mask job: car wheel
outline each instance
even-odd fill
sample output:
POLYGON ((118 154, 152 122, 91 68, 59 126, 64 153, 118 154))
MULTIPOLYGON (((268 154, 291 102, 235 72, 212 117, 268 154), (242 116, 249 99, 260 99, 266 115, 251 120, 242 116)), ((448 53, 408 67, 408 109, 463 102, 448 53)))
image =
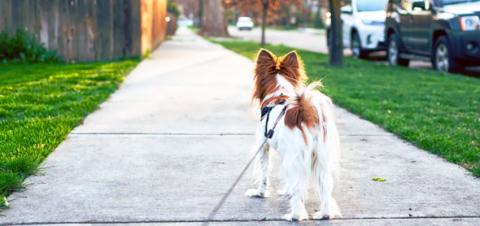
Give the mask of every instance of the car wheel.
POLYGON ((388 63, 393 66, 397 66, 398 65, 403 66, 407 66, 409 65, 409 61, 408 59, 400 58, 400 55, 399 40, 398 36, 394 33, 393 33, 389 36, 388 41, 388 46, 387 51, 388 63))
POLYGON ((438 38, 436 42, 435 41, 435 45, 432 56, 432 61, 434 69, 441 72, 456 72, 461 70, 462 69, 461 65, 458 64, 453 57, 450 50, 452 49, 448 40, 445 36, 438 38))
POLYGON ((366 51, 362 49, 361 42, 360 38, 357 32, 354 32, 352 35, 350 45, 351 43, 351 48, 352 56, 354 56, 356 58, 365 58, 368 54, 366 51))

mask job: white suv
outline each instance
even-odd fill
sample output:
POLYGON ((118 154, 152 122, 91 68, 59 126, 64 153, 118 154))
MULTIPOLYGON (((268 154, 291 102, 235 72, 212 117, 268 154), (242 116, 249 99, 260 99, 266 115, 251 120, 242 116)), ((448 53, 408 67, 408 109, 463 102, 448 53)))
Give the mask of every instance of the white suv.
POLYGON ((343 25, 343 43, 344 47, 350 47, 353 57, 362 58, 367 56, 369 52, 381 50, 385 50, 384 29, 385 25, 387 0, 351 0, 351 4, 341 7, 341 18, 343 25))

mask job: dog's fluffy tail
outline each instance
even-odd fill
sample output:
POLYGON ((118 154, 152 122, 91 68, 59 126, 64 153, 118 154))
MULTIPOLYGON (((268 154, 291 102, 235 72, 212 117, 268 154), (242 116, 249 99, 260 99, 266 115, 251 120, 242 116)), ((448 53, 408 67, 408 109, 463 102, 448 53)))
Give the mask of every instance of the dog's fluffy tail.
POLYGON ((316 127, 316 132, 315 143, 312 152, 312 173, 318 177, 320 172, 331 170, 334 177, 339 177, 339 170, 340 148, 339 136, 335 121, 334 106, 330 98, 318 91, 323 85, 319 82, 315 82, 306 87, 301 96, 311 104, 315 108, 318 119, 318 127, 316 127))
POLYGON ((288 109, 285 116, 285 123, 290 129, 297 127, 302 132, 305 143, 311 150, 312 157, 310 163, 312 172, 315 176, 319 172, 323 172, 330 169, 335 176, 338 177, 340 153, 340 148, 338 131, 335 123, 334 106, 330 98, 320 92, 319 89, 323 86, 321 82, 314 82, 300 90, 295 90, 296 96, 292 97, 288 100, 289 104, 293 106, 288 109), (306 137, 312 133, 314 137, 306 137), (305 133, 308 129, 311 133, 305 133), (314 142, 311 144, 307 141, 314 142))

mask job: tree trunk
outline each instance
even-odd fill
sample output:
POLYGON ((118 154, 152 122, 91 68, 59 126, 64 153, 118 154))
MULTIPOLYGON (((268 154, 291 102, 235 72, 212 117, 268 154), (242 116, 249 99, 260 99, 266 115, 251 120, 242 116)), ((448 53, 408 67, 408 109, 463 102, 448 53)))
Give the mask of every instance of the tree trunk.
POLYGON ((221 0, 202 0, 202 15, 200 29, 200 34, 206 36, 225 37, 229 36, 227 28, 227 22, 224 13, 224 7, 221 0))
POLYGON ((204 6, 203 1, 205 0, 199 0, 198 4, 199 2, 198 18, 198 27, 201 27, 202 25, 203 9, 203 4, 204 6))
POLYGON ((330 33, 331 37, 326 40, 330 40, 329 59, 330 65, 339 66, 343 64, 343 55, 342 28, 342 24, 340 16, 340 0, 329 0, 329 5, 331 17, 330 33))
POLYGON ((269 1, 267 0, 262 0, 262 16, 261 33, 261 46, 265 46, 266 42, 265 36, 266 24, 266 19, 269 5, 269 1))

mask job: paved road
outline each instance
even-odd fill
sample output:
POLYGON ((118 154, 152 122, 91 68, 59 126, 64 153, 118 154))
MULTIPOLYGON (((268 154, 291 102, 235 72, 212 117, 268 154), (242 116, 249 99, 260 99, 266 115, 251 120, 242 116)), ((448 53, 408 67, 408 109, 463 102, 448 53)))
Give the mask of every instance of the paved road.
MULTIPOLYGON (((304 29, 288 31, 275 30, 269 29, 267 32, 266 38, 267 42, 274 44, 282 44, 296 48, 309 50, 324 53, 328 53, 328 50, 326 42, 326 36, 324 31, 312 29, 304 29)), ((234 27, 229 27, 229 31, 232 36, 248 40, 260 41, 261 33, 260 29, 256 28, 251 31, 239 31, 234 27)), ((409 67, 423 69, 431 69, 432 67, 429 62, 419 61, 412 61, 409 67)), ((382 62, 386 64, 385 59, 385 52, 378 52, 380 53, 375 53, 370 56, 370 60, 382 62)), ((476 77, 480 77, 480 66, 475 68, 467 68, 464 74, 476 77)), ((349 56, 351 53, 349 49, 345 49, 344 54, 349 56)))
MULTIPOLYGON (((101 224, 162 224, 216 224, 223 225, 242 224, 255 225, 259 224, 276 225, 289 224, 279 219, 287 210, 285 201, 275 196, 266 200, 245 198, 243 192, 252 186, 251 171, 229 192, 230 188, 250 158, 258 112, 251 110, 249 99, 252 81, 252 61, 200 38, 184 28, 179 28, 177 36, 165 43, 131 73, 118 91, 69 135, 65 141, 46 159, 39 174, 26 179, 26 189, 9 196, 11 208, 1 213, 0 224, 101 224)), ((463 169, 415 147, 344 110, 337 108, 338 121, 343 148, 342 176, 334 195, 343 211, 344 218, 330 221, 308 222, 326 225, 480 225, 480 180, 473 178, 463 169), (373 182, 372 177, 384 177, 386 182, 373 182)), ((315 207, 312 201, 307 205, 312 213, 315 207)))
MULTIPOLYGON (((327 53, 328 51, 326 40, 325 32, 321 30, 305 29, 297 31, 287 31, 267 29, 266 34, 266 42, 273 44, 284 44, 293 47, 297 48, 310 50, 318 52, 327 53)), ((244 39, 249 40, 260 42, 261 38, 261 31, 258 27, 250 31, 240 31, 234 27, 230 26, 229 31, 230 35, 244 39)))

